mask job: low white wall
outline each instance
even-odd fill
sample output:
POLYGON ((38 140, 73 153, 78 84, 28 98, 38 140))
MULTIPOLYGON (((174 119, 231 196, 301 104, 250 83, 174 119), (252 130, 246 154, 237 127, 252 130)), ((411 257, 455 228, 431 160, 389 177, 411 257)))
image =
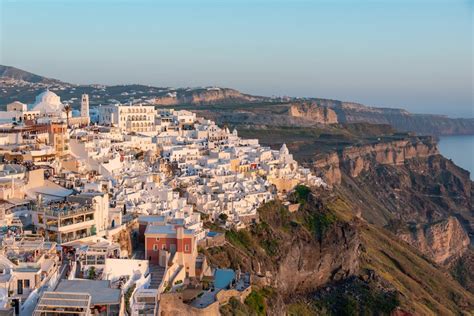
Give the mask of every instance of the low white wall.
POLYGON ((148 260, 126 259, 115 259, 107 258, 105 262, 104 275, 107 280, 111 280, 112 282, 119 279, 122 276, 130 276, 130 279, 135 281, 141 278, 148 272, 149 264, 148 260))

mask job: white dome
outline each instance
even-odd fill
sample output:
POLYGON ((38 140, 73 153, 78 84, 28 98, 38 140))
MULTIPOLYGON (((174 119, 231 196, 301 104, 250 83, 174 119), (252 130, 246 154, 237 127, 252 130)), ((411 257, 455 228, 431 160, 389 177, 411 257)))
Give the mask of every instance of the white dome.
POLYGON ((59 105, 61 104, 60 97, 56 94, 55 93, 50 91, 51 90, 46 90, 38 95, 35 100, 35 104, 39 103, 44 102, 48 103, 52 105, 59 105))
POLYGON ((35 102, 32 106, 32 111, 39 111, 41 115, 54 116, 63 117, 64 115, 63 108, 64 110, 64 105, 60 102, 60 97, 53 92, 46 90, 40 94, 36 97, 35 102))

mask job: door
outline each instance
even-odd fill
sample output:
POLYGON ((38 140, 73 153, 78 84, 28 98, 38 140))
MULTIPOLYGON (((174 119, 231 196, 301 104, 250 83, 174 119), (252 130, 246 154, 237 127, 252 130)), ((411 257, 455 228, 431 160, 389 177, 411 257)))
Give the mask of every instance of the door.
POLYGON ((23 280, 17 280, 17 293, 20 295, 24 294, 23 293, 23 280))
POLYGON ((170 244, 170 253, 172 253, 172 254, 176 252, 176 244, 170 244))

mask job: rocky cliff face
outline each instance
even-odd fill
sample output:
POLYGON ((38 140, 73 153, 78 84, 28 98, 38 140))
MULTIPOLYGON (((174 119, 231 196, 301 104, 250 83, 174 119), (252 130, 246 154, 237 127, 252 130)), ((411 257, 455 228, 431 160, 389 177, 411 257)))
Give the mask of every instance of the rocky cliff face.
POLYGON ((341 183, 341 168, 352 177, 358 177, 363 171, 367 171, 377 165, 391 165, 393 166, 402 165, 409 160, 417 158, 424 158, 439 154, 437 146, 434 140, 430 137, 413 137, 394 141, 389 140, 358 146, 346 147, 338 151, 316 157, 313 163, 313 166, 316 173, 324 178, 327 182, 332 185, 341 183))
POLYGON ((314 170, 316 174, 324 179, 326 183, 332 186, 335 185, 340 184, 342 178, 340 166, 340 162, 339 155, 335 152, 323 155, 322 155, 314 160, 313 165, 314 170))
POLYGON ((466 252, 470 243, 469 237, 459 222, 455 217, 451 216, 446 219, 436 223, 431 224, 411 226, 408 232, 398 232, 398 237, 415 247, 435 262, 439 264, 448 264, 452 263, 466 252))
POLYGON ((345 147, 328 155, 316 158, 313 164, 314 168, 323 178, 352 203, 354 213, 358 213, 369 222, 393 231, 402 239, 414 246, 429 258, 438 264, 449 265, 464 254, 470 242, 468 235, 473 233, 474 222, 472 198, 472 183, 467 172, 439 154, 436 143, 431 137, 416 137, 412 136, 404 139, 380 141, 373 144, 345 147))
POLYGON ((221 103, 225 104, 244 103, 266 100, 267 98, 244 94, 234 89, 220 88, 204 88, 202 89, 183 90, 181 89, 176 91, 175 93, 157 97, 154 100, 154 104, 159 105, 181 105, 185 104, 194 105, 208 105, 221 103))
POLYGON ((338 221, 330 215, 318 209, 317 202, 311 201, 296 213, 290 214, 283 205, 278 202, 271 202, 259 209, 261 223, 247 230, 228 233, 227 238, 229 242, 228 247, 215 254, 208 254, 212 264, 220 266, 238 268, 244 271, 251 272, 254 284, 260 286, 270 286, 277 289, 284 296, 289 296, 295 293, 302 293, 314 290, 330 281, 342 280, 358 272, 359 264, 360 239, 355 224, 338 221), (315 218, 329 220, 323 230, 318 230, 309 223, 315 218))
POLYGON ((393 141, 385 143, 376 143, 372 145, 366 145, 347 148, 343 149, 341 155, 341 159, 342 165, 352 177, 357 177, 362 171, 367 171, 376 164, 397 166, 395 165, 402 165, 408 160, 416 158, 423 158, 438 154, 438 148, 434 141, 429 137, 423 138, 416 138, 393 141))
POLYGON ((316 123, 323 124, 334 124, 338 122, 337 116, 334 110, 327 107, 322 106, 318 106, 312 103, 293 103, 289 108, 288 112, 290 116, 295 117, 301 117, 312 121, 316 123))
POLYGON ((402 109, 395 109, 370 107, 355 103, 325 100, 328 102, 321 102, 324 104, 332 105, 337 114, 339 122, 350 123, 356 123, 363 122, 377 124, 389 124, 401 131, 413 131, 423 135, 447 135, 474 134, 474 119, 450 118, 442 115, 414 114, 402 109))
POLYGON ((295 292, 313 290, 331 281, 336 281, 344 279, 358 272, 359 263, 358 258, 360 242, 358 234, 355 227, 348 224, 337 224, 330 228, 321 242, 308 242, 308 240, 300 240, 291 246, 285 248, 286 255, 280 260, 277 269, 271 272, 270 278, 265 278, 265 282, 276 287, 287 295, 295 292))
POLYGON ((361 123, 384 124, 389 124, 400 131, 410 131, 415 132, 421 135, 447 135, 474 134, 474 118, 451 118, 441 115, 419 114, 413 114, 403 109, 372 107, 363 105, 358 103, 318 98, 312 98, 309 102, 317 107, 327 107, 333 109, 336 113, 338 122, 343 123, 361 123))

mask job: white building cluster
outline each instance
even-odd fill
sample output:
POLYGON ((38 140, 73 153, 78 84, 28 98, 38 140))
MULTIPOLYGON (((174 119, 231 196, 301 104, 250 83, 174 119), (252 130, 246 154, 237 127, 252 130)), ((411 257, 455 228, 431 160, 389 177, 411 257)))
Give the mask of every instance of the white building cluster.
MULTIPOLYGON (((0 235, 3 245, 0 262, 12 277, 5 278, 7 298, 0 309, 13 301, 27 309, 28 294, 57 288, 44 285, 66 275, 71 279, 97 272, 103 280, 116 281, 124 277, 123 284, 135 283, 140 289, 133 297, 135 312, 151 307, 139 300, 158 293, 192 278, 201 278, 210 272, 205 259, 197 251, 197 244, 208 238, 209 231, 205 229, 204 219, 227 228, 242 228, 259 219, 257 209, 263 204, 292 190, 296 185, 325 186, 324 182, 295 161, 284 144, 279 151, 260 145, 257 139, 241 139, 236 131, 220 127, 212 121, 198 117, 190 111, 168 109, 157 110, 151 105, 114 105, 98 107, 98 123, 89 125, 89 100, 87 96, 82 97, 80 119, 70 118, 59 97, 50 91, 38 95, 33 107, 17 102, 8 105, 9 113, 0 112, 0 159, 0 220, 3 230, 0 235), (145 248, 141 260, 147 263, 144 269, 131 246, 134 237, 142 242, 145 248), (15 257, 34 263, 35 269, 28 275, 19 273, 25 265, 15 257), (33 254, 23 254, 16 245, 28 244, 33 254), (122 259, 136 267, 137 275, 131 276, 122 259), (146 279, 149 264, 152 272, 146 279), (117 260, 113 265, 106 260, 117 260)), ((101 301, 93 305, 110 310, 120 310, 120 300, 111 305, 101 301)), ((55 307, 47 305, 45 299, 38 306, 52 313, 55 307)), ((102 282, 99 287, 115 295, 110 286, 102 282)), ((74 286, 65 282, 59 288, 68 289, 74 286)), ((94 295, 80 292, 84 300, 94 295)), ((54 291, 46 295, 54 298, 54 291)))

